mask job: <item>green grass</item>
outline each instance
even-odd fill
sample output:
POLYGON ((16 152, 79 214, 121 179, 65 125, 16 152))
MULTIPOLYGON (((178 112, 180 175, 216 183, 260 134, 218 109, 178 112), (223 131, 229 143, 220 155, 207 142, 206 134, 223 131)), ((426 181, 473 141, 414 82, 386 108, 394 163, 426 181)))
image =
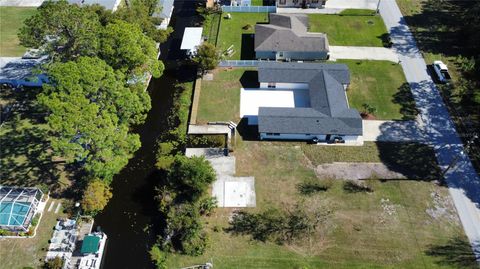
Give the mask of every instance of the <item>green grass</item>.
POLYGON ((258 22, 268 22, 268 13, 230 13, 232 18, 230 19, 226 19, 222 15, 217 47, 224 51, 232 45, 235 52, 228 59, 238 60, 239 59, 254 59, 254 41, 253 36, 255 24, 258 22), (243 27, 248 25, 250 26, 247 30, 243 29, 243 27), (242 45, 242 34, 244 39, 242 45))
POLYGON ((366 103, 376 108, 375 118, 384 120, 414 119, 416 114, 415 103, 407 83, 400 65, 387 61, 369 61, 347 60, 338 60, 339 63, 345 63, 350 67, 351 83, 347 91, 350 106, 362 111, 362 104, 366 103))
POLYGON ((22 56, 25 52, 27 48, 20 46, 17 34, 18 31, 22 25, 24 20, 34 14, 37 8, 23 7, 0 7, 0 56, 22 56))
MULTIPOLYGON (((57 217, 65 217, 63 213, 54 214, 53 209, 50 213, 45 210, 39 224, 35 238, 23 239, 0 239, 0 258, 2 262, 0 262, 0 269, 14 269, 27 267, 38 268, 42 265, 41 260, 45 258, 48 241, 51 237, 53 233, 53 228, 55 225, 57 217)), ((55 200, 50 199, 46 207, 50 206, 50 203, 55 200)), ((59 199, 54 201, 59 202, 59 199)))
MULTIPOLYGON (((175 255, 169 257, 167 268, 179 268, 185 266, 213 261, 215 268, 459 268, 462 262, 465 268, 474 268, 471 252, 450 200, 447 189, 429 182, 404 180, 396 181, 372 181, 373 193, 362 193, 350 194, 342 191, 342 181, 336 181, 328 191, 308 196, 301 195, 296 186, 306 179, 317 179, 311 165, 316 162, 307 157, 305 147, 309 147, 309 151, 318 151, 318 155, 330 155, 329 159, 335 159, 336 149, 347 148, 310 145, 299 146, 295 143, 244 141, 244 145, 235 152, 238 175, 255 175, 255 183, 257 207, 249 211, 260 211, 272 206, 284 208, 300 202, 310 209, 321 208, 330 210, 331 214, 312 237, 284 245, 254 241, 249 236, 235 236, 222 230, 228 227, 228 220, 232 213, 233 209, 219 209, 210 217, 206 219, 211 244, 206 253, 198 257, 175 255), (446 214, 434 219, 425 212, 433 207, 432 193, 437 193, 445 203, 446 214), (382 207, 382 199, 388 199, 387 204, 395 209, 395 213, 389 216, 382 207), (449 259, 449 253, 464 255, 462 260, 449 259)), ((374 153, 363 154, 360 149, 356 160, 375 160, 374 153)), ((371 148, 376 146, 373 144, 366 146, 371 148)))
MULTIPOLYGON (((217 69, 214 73, 214 81, 202 81, 202 87, 199 101, 197 119, 197 123, 205 123, 211 121, 233 121, 237 122, 239 120, 240 94, 240 88, 243 86, 240 80, 246 71, 252 70, 253 69, 236 68, 234 69, 217 69)), ((248 72, 245 75, 252 73, 248 72)))
POLYGON ((388 36, 386 28, 382 18, 378 15, 365 15, 365 11, 349 10, 343 12, 347 15, 335 15, 313 14, 309 14, 309 32, 322 32, 327 34, 330 45, 343 46, 364 46, 383 47, 383 40, 388 36))
POLYGON ((263 6, 263 0, 252 0, 251 2, 251 6, 263 6))

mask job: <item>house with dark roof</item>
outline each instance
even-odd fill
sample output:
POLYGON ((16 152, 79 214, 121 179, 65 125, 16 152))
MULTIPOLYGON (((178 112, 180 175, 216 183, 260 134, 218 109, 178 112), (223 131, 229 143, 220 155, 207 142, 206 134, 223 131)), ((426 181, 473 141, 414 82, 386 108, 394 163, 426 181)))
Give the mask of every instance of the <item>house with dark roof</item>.
POLYGON ((257 60, 258 59, 283 60, 323 60, 329 58, 329 44, 326 34, 322 33, 314 33, 308 32, 308 16, 304 14, 278 14, 270 13, 269 18, 269 24, 256 24, 255 28, 254 47, 257 60))
POLYGON ((348 67, 343 64, 297 63, 261 62, 258 67, 258 76, 260 84, 260 89, 267 89, 274 92, 284 89, 306 89, 309 106, 291 107, 259 106, 257 119, 248 123, 257 123, 261 140, 268 139, 297 140, 340 141, 349 144, 363 144, 363 130, 362 119, 358 111, 349 107, 346 90, 350 82, 350 75, 348 67))

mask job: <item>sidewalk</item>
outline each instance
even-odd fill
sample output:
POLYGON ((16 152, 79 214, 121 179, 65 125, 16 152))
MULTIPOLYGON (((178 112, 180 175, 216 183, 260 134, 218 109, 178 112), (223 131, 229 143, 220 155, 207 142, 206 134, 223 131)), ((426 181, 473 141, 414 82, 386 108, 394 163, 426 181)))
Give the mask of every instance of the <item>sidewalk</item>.
POLYGON ((369 47, 347 46, 330 46, 330 60, 343 59, 366 60, 385 60, 393 62, 398 63, 399 59, 397 53, 393 50, 388 48, 380 47, 369 47))

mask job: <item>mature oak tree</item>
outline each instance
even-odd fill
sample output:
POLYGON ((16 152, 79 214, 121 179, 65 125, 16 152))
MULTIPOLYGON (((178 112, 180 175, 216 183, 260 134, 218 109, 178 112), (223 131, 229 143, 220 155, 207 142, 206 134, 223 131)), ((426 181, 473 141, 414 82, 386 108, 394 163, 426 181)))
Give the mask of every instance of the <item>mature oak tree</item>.
POLYGON ((141 76, 146 72, 150 74, 154 77, 158 77, 162 74, 164 67, 162 62, 157 59, 158 50, 153 40, 144 34, 138 25, 119 20, 108 24, 102 32, 100 56, 103 59, 114 68, 121 70, 129 75, 136 75, 141 76))
POLYGON ((21 45, 26 47, 41 48, 45 50, 54 60, 58 58, 63 61, 74 59, 81 56, 92 56, 96 55, 100 44, 98 38, 101 28, 97 14, 82 8, 77 5, 70 5, 66 0, 54 1, 48 0, 43 3, 35 14, 26 20, 18 35, 20 40, 21 45))
POLYGON ((219 63, 221 55, 221 54, 218 50, 214 45, 207 42, 202 43, 197 49, 196 54, 193 59, 193 62, 196 63, 202 72, 216 68, 219 63))
POLYGON ((48 110, 47 120, 52 132, 51 143, 55 152, 65 158, 69 162, 81 163, 91 177, 101 178, 108 181, 125 166, 132 155, 140 146, 139 135, 129 133, 129 125, 140 123, 145 119, 145 114, 150 108, 150 100, 148 94, 142 91, 135 91, 125 86, 124 76, 120 71, 115 71, 102 60, 97 58, 82 57, 75 61, 71 61, 64 63, 53 63, 48 70, 50 84, 44 86, 44 92, 37 98, 48 110))

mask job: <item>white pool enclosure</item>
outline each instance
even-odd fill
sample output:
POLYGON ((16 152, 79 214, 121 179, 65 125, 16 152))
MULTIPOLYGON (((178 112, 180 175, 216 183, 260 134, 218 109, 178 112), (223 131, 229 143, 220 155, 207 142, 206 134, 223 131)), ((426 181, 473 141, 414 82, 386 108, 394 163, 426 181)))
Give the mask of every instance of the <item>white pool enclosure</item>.
POLYGON ((27 231, 32 219, 43 196, 43 192, 37 188, 12 187, 4 186, 0 186, 0 229, 4 229, 14 231, 27 231))

